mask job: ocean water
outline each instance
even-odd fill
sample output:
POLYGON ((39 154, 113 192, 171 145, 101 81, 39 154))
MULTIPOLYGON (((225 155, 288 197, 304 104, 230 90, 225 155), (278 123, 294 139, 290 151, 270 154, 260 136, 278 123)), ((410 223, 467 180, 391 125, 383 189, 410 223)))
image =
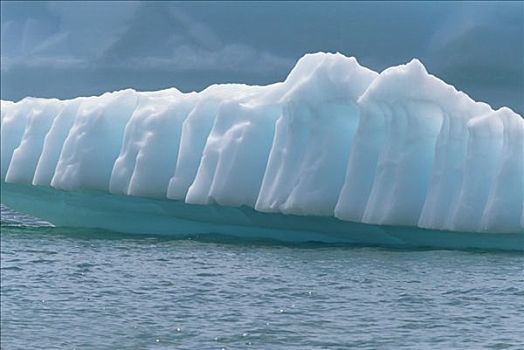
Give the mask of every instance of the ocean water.
POLYGON ((17 214, 2 208, 1 244, 1 349, 383 349, 524 349, 524 254, 489 251, 411 250, 312 244, 290 245, 270 242, 240 241, 225 237, 204 236, 193 239, 173 239, 161 236, 119 234, 114 232, 46 227, 44 222, 17 214))

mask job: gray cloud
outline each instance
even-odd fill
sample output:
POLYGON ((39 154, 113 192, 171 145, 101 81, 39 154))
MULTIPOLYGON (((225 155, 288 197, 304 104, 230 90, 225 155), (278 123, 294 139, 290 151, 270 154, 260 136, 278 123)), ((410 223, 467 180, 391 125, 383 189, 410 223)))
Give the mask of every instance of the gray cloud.
POLYGON ((160 67, 174 71, 192 71, 197 70, 208 71, 212 70, 249 72, 255 67, 263 72, 270 72, 277 69, 288 68, 292 61, 272 53, 256 49, 251 45, 224 40, 206 23, 196 20, 187 14, 185 10, 173 7, 171 3, 142 3, 138 8, 133 18, 128 21, 128 26, 121 36, 106 50, 102 53, 99 61, 99 65, 126 67, 133 70, 142 69, 156 69, 160 67))
POLYGON ((17 100, 27 95, 67 97, 95 94, 108 90, 130 87, 138 89, 156 89, 175 86, 183 90, 201 89, 210 84, 221 82, 237 82, 264 84, 283 79, 299 57, 308 52, 321 51, 340 52, 357 57, 362 64, 379 71, 389 66, 404 63, 414 57, 420 58, 431 72, 470 94, 473 98, 486 101, 495 106, 507 105, 523 113, 523 42, 524 5, 520 2, 511 3, 385 2, 376 3, 288 2, 283 3, 189 2, 2 2, 1 39, 2 98, 17 100))

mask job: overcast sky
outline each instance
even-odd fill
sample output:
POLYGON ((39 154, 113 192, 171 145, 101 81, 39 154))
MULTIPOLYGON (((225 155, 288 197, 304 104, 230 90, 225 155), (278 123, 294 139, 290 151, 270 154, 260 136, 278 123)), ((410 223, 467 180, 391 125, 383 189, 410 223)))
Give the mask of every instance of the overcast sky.
POLYGON ((507 105, 522 115, 524 88, 524 2, 495 3, 483 2, 277 2, 50 2, 11 2, 1 1, 1 99, 18 100, 26 96, 70 98, 75 96, 100 94, 105 91, 131 87, 140 90, 153 90, 175 86, 183 91, 199 90, 213 83, 232 82, 263 84, 283 80, 298 59, 305 53, 320 51, 338 52, 357 57, 360 63, 379 72, 389 66, 405 63, 414 57, 419 58, 432 73, 471 95, 474 99, 485 101, 496 107, 507 105))

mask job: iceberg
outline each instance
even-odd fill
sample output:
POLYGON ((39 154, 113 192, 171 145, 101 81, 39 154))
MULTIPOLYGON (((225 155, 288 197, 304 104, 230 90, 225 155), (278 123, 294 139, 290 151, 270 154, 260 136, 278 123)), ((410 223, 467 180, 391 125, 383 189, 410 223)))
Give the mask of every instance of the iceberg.
POLYGON ((360 65, 356 59, 339 54, 317 53, 302 56, 285 81, 261 87, 236 84, 213 85, 200 92, 183 93, 175 88, 152 92, 140 92, 130 89, 69 100, 26 98, 18 102, 1 101, 1 162, 2 202, 16 210, 41 217, 57 225, 97 227, 125 232, 194 234, 215 232, 294 241, 312 240, 451 246, 454 239, 460 247, 511 247, 524 250, 524 118, 508 108, 494 110, 486 103, 478 102, 434 76, 417 60, 378 73, 360 65))

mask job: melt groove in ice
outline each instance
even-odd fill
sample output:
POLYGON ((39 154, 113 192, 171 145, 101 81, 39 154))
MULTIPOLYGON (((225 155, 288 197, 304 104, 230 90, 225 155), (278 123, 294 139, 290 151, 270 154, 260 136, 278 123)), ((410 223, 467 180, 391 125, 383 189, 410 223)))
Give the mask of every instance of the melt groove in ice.
POLYGON ((476 101, 430 74, 418 60, 387 69, 379 74, 360 65, 355 58, 336 54, 308 54, 300 59, 285 81, 266 86, 250 86, 235 84, 213 85, 201 92, 183 93, 174 88, 155 92, 138 92, 131 89, 69 100, 26 98, 16 103, 1 101, 1 177, 4 182, 49 186, 66 191, 95 190, 125 195, 180 200, 193 204, 253 207, 258 211, 288 214, 334 216, 343 220, 382 225, 400 225, 456 231, 522 232, 524 227, 524 118, 505 107, 495 111, 487 104, 476 101))

